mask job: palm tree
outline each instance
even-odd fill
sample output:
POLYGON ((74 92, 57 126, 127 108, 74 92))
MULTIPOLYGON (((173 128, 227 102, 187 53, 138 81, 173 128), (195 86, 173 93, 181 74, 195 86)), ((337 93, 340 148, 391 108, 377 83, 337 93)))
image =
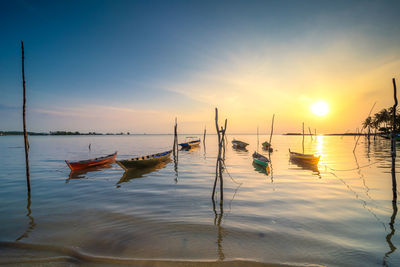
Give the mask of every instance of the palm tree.
POLYGON ((368 116, 363 123, 363 129, 368 128, 368 142, 370 139, 370 129, 372 125, 372 120, 371 116, 368 116))
POLYGON ((367 117, 363 123, 363 125, 362 123, 364 129, 368 127, 371 127, 372 125, 372 119, 370 115, 369 117, 367 117))

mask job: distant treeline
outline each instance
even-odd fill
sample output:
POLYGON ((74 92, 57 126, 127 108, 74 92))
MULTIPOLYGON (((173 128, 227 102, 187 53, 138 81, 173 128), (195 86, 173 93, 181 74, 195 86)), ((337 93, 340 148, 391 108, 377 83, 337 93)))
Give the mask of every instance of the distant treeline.
MULTIPOLYGON (((70 131, 50 131, 49 133, 43 132, 28 132, 28 135, 37 135, 41 136, 54 135, 104 135, 103 133, 90 132, 86 133, 81 133, 77 131, 74 132, 70 131)), ((20 135, 24 135, 22 131, 0 131, 0 136, 20 135)), ((106 133, 105 135, 125 135, 125 133, 121 132, 119 133, 106 133)), ((129 131, 128 133, 127 131, 126 135, 130 135, 129 131)))
MULTIPOLYGON (((385 108, 378 112, 373 115, 366 118, 363 123, 363 128, 368 129, 372 129, 380 133, 387 134, 391 132, 393 125, 393 107, 388 107, 390 108, 385 108)), ((398 132, 400 131, 400 116, 399 111, 400 110, 396 109, 395 119, 395 123, 396 127, 395 131, 398 132)))

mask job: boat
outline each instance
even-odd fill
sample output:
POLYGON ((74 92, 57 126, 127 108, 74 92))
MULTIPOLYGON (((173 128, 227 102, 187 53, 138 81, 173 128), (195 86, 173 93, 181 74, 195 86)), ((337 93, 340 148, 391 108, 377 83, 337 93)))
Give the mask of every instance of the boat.
POLYGON ((233 138, 232 143, 233 148, 238 149, 246 149, 246 146, 250 145, 249 144, 245 142, 234 139, 233 138))
POLYGON ((153 166, 158 164, 158 163, 166 161, 170 159, 170 156, 173 150, 169 150, 164 152, 150 155, 133 158, 125 160, 118 160, 116 161, 118 165, 126 171, 130 169, 139 168, 145 168, 153 166))
POLYGON ((181 143, 180 142, 179 147, 180 145, 182 149, 189 149, 195 146, 198 146, 200 143, 200 139, 197 137, 186 137, 187 141, 187 142, 181 143))
MULTIPOLYGON (((390 140, 391 138, 391 134, 387 134, 385 135, 381 135, 383 138, 388 139, 390 140)), ((400 141, 400 134, 395 134, 395 138, 393 138, 397 141, 400 141)))
POLYGON ((320 157, 320 155, 318 156, 313 155, 315 154, 305 154, 301 153, 293 152, 289 149, 290 157, 291 160, 295 161, 306 162, 310 164, 318 164, 320 157))
POLYGON ((253 157, 253 161, 254 163, 263 167, 267 168, 270 161, 268 158, 256 152, 254 152, 252 156, 253 157))
POLYGON ((267 167, 262 166, 258 164, 253 161, 252 165, 253 165, 255 171, 256 171, 263 174, 268 175, 271 173, 270 165, 268 163, 267 167))
POLYGON ((115 160, 117 153, 117 152, 114 153, 106 156, 94 158, 86 160, 71 162, 67 160, 65 161, 69 168, 73 171, 81 170, 94 167, 113 163, 115 160))
POLYGON ((263 149, 269 151, 269 152, 273 152, 273 150, 271 144, 267 141, 263 142, 262 145, 263 149))

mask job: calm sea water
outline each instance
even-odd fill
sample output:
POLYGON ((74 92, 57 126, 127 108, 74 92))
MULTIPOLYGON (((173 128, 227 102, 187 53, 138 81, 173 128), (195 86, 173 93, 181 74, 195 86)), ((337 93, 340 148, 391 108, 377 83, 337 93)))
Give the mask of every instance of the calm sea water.
MULTIPOLYGON (((400 239, 396 229, 400 229, 397 206, 392 204, 392 179, 389 141, 383 139, 371 140, 370 147, 365 139, 361 138, 356 153, 352 153, 355 141, 353 137, 319 136, 311 141, 308 136, 305 140, 305 151, 321 154, 321 159, 317 169, 294 164, 289 161, 288 148, 301 152, 301 137, 275 135, 273 139, 272 167, 269 175, 252 164, 251 154, 257 149, 257 137, 253 135, 228 136, 224 176, 224 201, 222 209, 218 201, 214 206, 211 197, 215 173, 217 143, 215 134, 207 136, 205 145, 189 151, 180 151, 178 166, 172 161, 157 168, 126 174, 117 164, 85 173, 71 174, 64 160, 77 160, 117 152, 120 159, 169 150, 174 137, 166 135, 144 135, 140 136, 30 136, 31 196, 27 196, 24 162, 23 136, 0 137, 0 263, 18 263, 72 265, 85 263, 95 265, 125 263, 138 265, 153 264, 157 266, 172 265, 251 265, 272 264, 295 265, 359 266, 400 265, 400 239), (247 151, 236 151, 229 145, 233 137, 250 143, 247 151), (90 142, 92 151, 87 150, 90 142)), ((267 136, 260 136, 260 143, 266 140, 267 136)), ((257 151, 264 153, 261 147, 257 151)))

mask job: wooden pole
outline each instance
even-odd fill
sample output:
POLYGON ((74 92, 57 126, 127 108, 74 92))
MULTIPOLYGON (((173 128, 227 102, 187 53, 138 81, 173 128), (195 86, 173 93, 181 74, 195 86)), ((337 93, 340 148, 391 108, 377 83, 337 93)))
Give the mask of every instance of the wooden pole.
POLYGON ((29 161, 29 155, 28 157, 29 151, 29 145, 28 136, 26 128, 26 86, 25 82, 24 63, 24 48, 23 41, 21 41, 22 57, 22 68, 23 88, 23 123, 24 139, 25 153, 26 171, 27 187, 29 194, 31 190, 30 184, 30 180, 29 161))
POLYGON ((220 201, 221 205, 223 201, 223 184, 222 167, 222 160, 224 160, 225 158, 225 135, 227 124, 227 120, 226 118, 224 127, 222 130, 222 141, 220 149, 223 147, 223 159, 221 157, 219 165, 219 170, 220 188, 220 201))
POLYGON ((397 90, 396 85, 395 78, 392 79, 394 91, 394 100, 395 102, 392 109, 393 109, 392 119, 392 123, 391 146, 391 151, 392 157, 396 157, 396 149, 395 145, 396 143, 395 139, 396 133, 396 109, 398 104, 397 95, 397 90))
POLYGON ((316 129, 315 127, 314 131, 315 135, 314 133, 315 137, 317 136, 316 129))
POLYGON ((225 160, 226 144, 227 143, 226 136, 226 132, 225 132, 227 125, 227 118, 225 121, 224 127, 223 129, 221 125, 222 141, 223 157, 222 156, 223 160, 225 160))
POLYGON ((302 138, 303 136, 302 141, 302 145, 303 155, 304 153, 304 121, 302 124, 302 138))
POLYGON ((274 125, 274 118, 275 114, 273 114, 272 121, 271 129, 270 133, 270 137, 269 141, 270 147, 272 147, 272 143, 270 142, 272 142, 272 138, 274 125))
POLYGON ((177 161, 178 159, 178 146, 177 129, 177 118, 175 118, 174 133, 174 139, 173 152, 174 160, 177 161))
POLYGON ((395 78, 392 79, 394 91, 394 100, 395 102, 393 106, 392 128, 391 141, 391 146, 392 166, 392 183, 393 201, 396 202, 397 200, 397 184, 395 172, 396 172, 395 168, 396 150, 396 139, 395 141, 396 133, 396 109, 398 104, 397 95, 397 90, 396 85, 395 78))
POLYGON ((218 110, 216 107, 215 112, 215 118, 216 128, 218 136, 218 153, 216 167, 216 174, 214 182, 213 190, 212 195, 212 199, 214 202, 214 199, 216 188, 217 181, 219 178, 220 182, 220 205, 222 205, 223 201, 223 178, 222 176, 223 164, 222 164, 225 157, 225 135, 227 124, 227 120, 226 118, 224 127, 219 128, 218 121, 218 110), (222 154, 222 149, 223 151, 223 157, 222 154))
POLYGON ((310 136, 311 138, 311 142, 313 139, 310 127, 308 127, 310 136))

